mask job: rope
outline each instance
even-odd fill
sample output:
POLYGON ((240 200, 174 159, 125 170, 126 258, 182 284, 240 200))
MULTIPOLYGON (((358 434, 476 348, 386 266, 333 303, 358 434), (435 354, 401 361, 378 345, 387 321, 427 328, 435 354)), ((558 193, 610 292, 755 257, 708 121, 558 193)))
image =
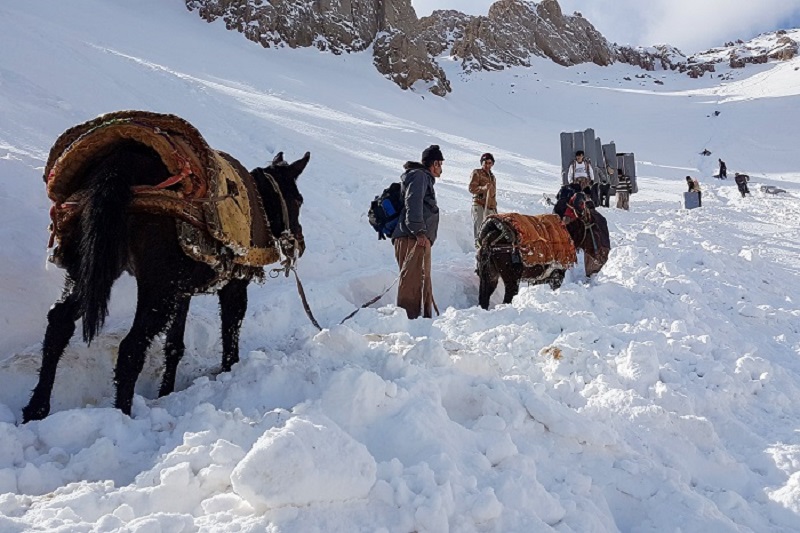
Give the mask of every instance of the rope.
POLYGON ((309 305, 301 282, 296 270, 293 266, 291 269, 295 276, 297 289, 299 294, 305 311, 307 316, 315 327, 320 331, 322 331, 322 328, 314 317, 309 305))
MULTIPOLYGON (((418 245, 416 242, 410 253, 405 260, 402 266, 399 274, 394 280, 382 293, 363 304, 343 319, 339 324, 340 325, 354 316, 362 309, 366 308, 380 300, 394 285, 404 277, 407 271, 407 267, 414 254, 418 245)), ((424 288, 424 281, 423 286, 424 288)))

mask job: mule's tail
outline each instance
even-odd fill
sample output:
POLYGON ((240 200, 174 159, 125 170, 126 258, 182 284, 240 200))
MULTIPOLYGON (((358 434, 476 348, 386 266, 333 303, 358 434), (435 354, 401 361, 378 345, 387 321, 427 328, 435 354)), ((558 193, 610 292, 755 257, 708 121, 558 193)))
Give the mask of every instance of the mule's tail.
POLYGON ((94 169, 89 179, 89 195, 81 215, 80 267, 75 286, 75 293, 80 303, 80 310, 83 321, 83 338, 88 344, 95 337, 103 325, 107 315, 112 286, 119 275, 127 259, 128 249, 128 233, 127 229, 128 207, 132 199, 132 180, 119 155, 113 154, 94 169))

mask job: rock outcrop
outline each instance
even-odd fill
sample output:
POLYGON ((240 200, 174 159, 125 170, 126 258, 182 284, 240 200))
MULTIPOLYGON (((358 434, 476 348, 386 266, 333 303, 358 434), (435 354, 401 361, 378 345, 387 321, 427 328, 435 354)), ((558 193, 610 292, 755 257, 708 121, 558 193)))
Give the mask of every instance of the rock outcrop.
POLYGON ((314 47, 337 54, 367 51, 371 47, 376 69, 404 89, 421 87, 441 97, 451 91, 450 83, 435 58, 447 53, 460 61, 464 70, 498 70, 513 66, 528 66, 534 56, 550 59, 564 66, 588 62, 607 65, 615 61, 615 51, 593 26, 579 15, 565 16, 556 0, 543 0, 539 4, 522 0, 501 0, 492 5, 487 16, 471 16, 452 10, 435 11, 431 16, 418 19, 409 0, 316 0, 308 2, 284 0, 186 0, 187 7, 209 22, 222 19, 228 29, 237 31, 265 47, 314 47))
POLYGON ((748 42, 741 41, 729 42, 723 46, 687 57, 674 47, 663 45, 647 48, 618 47, 616 51, 618 61, 638 66, 646 70, 672 70, 684 73, 694 78, 701 77, 707 72, 716 72, 716 66, 726 64, 732 68, 743 68, 748 64, 762 64, 772 60, 787 61, 797 56, 799 48, 797 39, 800 39, 800 30, 791 32, 794 38, 785 30, 764 34, 748 42))
POLYGON ((542 0, 538 3, 522 0, 499 0, 492 4, 486 16, 471 16, 452 10, 439 10, 418 20, 410 0, 191 0, 185 0, 187 8, 209 22, 222 19, 228 29, 237 31, 265 47, 313 47, 336 54, 372 51, 375 68, 403 89, 425 90, 442 97, 451 91, 451 85, 436 59, 444 55, 459 61, 465 72, 501 70, 513 66, 529 66, 537 56, 567 66, 591 62, 603 66, 618 62, 635 65, 645 70, 675 70, 696 78, 715 71, 715 65, 725 62, 736 69, 750 63, 792 59, 798 52, 798 43, 785 32, 779 32, 759 45, 741 42, 686 58, 677 48, 665 45, 645 48, 612 45, 581 14, 565 15, 556 0, 542 0))

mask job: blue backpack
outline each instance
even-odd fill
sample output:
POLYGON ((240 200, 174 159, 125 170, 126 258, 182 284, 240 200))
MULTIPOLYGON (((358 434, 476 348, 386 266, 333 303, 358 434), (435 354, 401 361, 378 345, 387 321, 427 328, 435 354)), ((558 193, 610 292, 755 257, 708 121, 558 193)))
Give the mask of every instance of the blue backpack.
POLYGON ((403 206, 403 198, 401 190, 401 184, 397 182, 387 187, 383 192, 372 201, 368 214, 369 223, 378 234, 379 241, 391 236, 399 221, 400 213, 403 206))

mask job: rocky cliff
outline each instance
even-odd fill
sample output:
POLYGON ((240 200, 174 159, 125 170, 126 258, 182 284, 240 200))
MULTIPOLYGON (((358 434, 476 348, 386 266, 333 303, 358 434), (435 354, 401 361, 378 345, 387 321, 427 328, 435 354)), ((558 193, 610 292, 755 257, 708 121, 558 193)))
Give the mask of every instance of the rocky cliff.
POLYGON ((676 70, 697 78, 715 70, 715 65, 727 60, 732 68, 773 59, 789 59, 798 53, 797 41, 785 33, 778 35, 756 53, 743 42, 688 58, 671 46, 642 48, 622 47, 609 43, 581 14, 565 15, 556 0, 542 0, 537 3, 521 0, 499 0, 491 6, 486 16, 471 16, 452 10, 441 10, 419 20, 409 0, 185 0, 187 8, 210 22, 221 18, 229 29, 239 31, 249 39, 268 47, 315 47, 335 54, 371 51, 375 68, 405 90, 414 87, 444 97, 452 87, 436 58, 445 55, 457 59, 464 71, 499 70, 513 66, 529 66, 534 57, 544 58, 566 66, 591 62, 600 65, 622 62, 638 66, 646 70, 676 70))

